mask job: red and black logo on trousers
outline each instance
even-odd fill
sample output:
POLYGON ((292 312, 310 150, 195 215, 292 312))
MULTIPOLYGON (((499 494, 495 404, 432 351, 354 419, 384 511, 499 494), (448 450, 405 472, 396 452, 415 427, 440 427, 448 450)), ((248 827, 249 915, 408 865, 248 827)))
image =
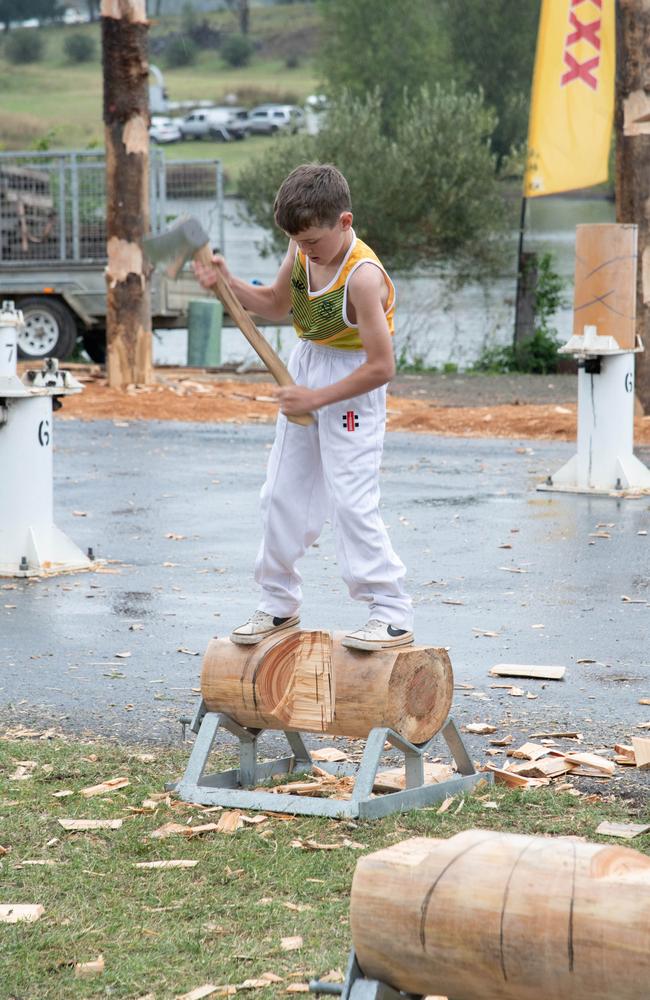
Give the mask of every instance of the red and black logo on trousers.
POLYGON ((352 432, 359 427, 359 415, 351 410, 343 414, 342 416, 343 428, 349 432, 352 432))

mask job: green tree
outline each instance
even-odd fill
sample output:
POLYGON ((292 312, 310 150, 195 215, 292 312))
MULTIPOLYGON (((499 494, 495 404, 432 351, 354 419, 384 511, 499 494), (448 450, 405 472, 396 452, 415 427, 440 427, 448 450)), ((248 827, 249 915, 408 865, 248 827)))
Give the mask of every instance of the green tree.
POLYGON ((278 186, 294 166, 306 161, 335 163, 347 177, 352 192, 356 230, 393 268, 453 261, 461 271, 484 274, 500 262, 504 234, 510 222, 497 182, 495 160, 488 143, 494 124, 494 113, 484 107, 481 94, 462 94, 453 89, 423 89, 411 98, 403 98, 396 119, 395 137, 387 136, 383 128, 383 105, 379 93, 360 98, 347 94, 328 111, 325 125, 317 135, 281 137, 263 157, 250 161, 239 176, 239 194, 244 198, 248 217, 268 230, 267 248, 280 252, 286 248, 286 239, 273 222, 273 202, 278 186))
POLYGON ((344 91, 361 100, 369 93, 379 92, 382 106, 382 127, 390 133, 395 134, 398 116, 402 111, 404 92, 413 94, 425 84, 432 89, 436 83, 448 83, 455 78, 439 0, 410 0, 399 3, 388 0, 320 0, 323 24, 323 37, 319 60, 329 94, 339 95, 344 91))
POLYGON ((440 0, 439 5, 445 31, 450 41, 452 57, 470 88, 482 87, 487 104, 495 108, 498 120, 492 139, 492 147, 500 159, 507 155, 513 147, 526 142, 529 104, 539 16, 540 0, 440 0))

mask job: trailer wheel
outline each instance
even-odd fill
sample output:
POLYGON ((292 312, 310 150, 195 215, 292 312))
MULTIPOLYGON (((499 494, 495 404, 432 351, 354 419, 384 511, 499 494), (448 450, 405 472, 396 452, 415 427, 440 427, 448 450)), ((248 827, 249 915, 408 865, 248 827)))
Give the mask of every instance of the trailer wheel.
POLYGON ((84 349, 92 361, 99 364, 104 364, 106 359, 106 330, 98 328, 93 328, 88 330, 84 330, 82 336, 84 349))
POLYGON ((18 302, 18 308, 23 312, 25 327, 18 336, 18 357, 31 360, 53 357, 63 360, 72 354, 76 345, 77 329, 74 315, 60 300, 43 297, 24 298, 18 302))

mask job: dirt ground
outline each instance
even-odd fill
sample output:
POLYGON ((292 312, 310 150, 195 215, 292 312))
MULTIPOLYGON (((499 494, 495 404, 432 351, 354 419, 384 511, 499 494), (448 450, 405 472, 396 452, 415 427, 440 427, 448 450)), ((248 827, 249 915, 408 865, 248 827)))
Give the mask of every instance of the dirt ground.
MULTIPOLYGON (((491 437, 575 440, 577 378, 570 375, 538 376, 408 375, 397 377, 390 387, 388 403, 388 430, 466 437, 491 437)), ((203 422, 268 423, 275 419, 274 385, 265 373, 208 372, 202 369, 160 368, 156 370, 154 384, 147 386, 133 385, 124 390, 109 389, 103 370, 95 365, 67 365, 84 385, 84 393, 65 398, 63 408, 58 413, 59 419, 170 420, 203 422)), ((650 444, 650 416, 638 416, 635 421, 635 443, 650 444)))

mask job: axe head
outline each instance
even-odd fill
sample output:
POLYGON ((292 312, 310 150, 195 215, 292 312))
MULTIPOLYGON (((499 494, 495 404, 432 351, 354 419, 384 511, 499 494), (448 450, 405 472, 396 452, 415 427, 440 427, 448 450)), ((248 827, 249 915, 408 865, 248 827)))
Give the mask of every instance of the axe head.
POLYGON ((151 262, 155 265, 166 264, 165 273, 172 279, 176 278, 186 262, 194 256, 200 249, 209 244, 209 238, 199 221, 193 217, 180 217, 170 229, 160 235, 145 238, 142 244, 151 262))

